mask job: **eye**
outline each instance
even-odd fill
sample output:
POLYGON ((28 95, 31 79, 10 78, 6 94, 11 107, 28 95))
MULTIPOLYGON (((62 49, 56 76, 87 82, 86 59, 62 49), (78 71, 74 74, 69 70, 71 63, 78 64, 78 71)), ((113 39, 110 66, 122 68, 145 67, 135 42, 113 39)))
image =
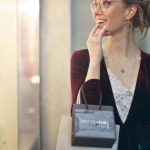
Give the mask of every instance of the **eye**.
POLYGON ((112 2, 108 0, 102 0, 101 3, 101 5, 106 6, 112 5, 111 4, 112 2))
POLYGON ((96 1, 92 3, 94 7, 97 7, 98 5, 98 1, 97 3, 96 1))

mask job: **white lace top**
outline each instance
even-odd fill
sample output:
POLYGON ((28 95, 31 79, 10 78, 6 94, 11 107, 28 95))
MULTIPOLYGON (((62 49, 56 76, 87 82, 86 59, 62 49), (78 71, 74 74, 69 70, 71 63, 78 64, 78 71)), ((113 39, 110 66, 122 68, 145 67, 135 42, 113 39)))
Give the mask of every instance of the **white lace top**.
POLYGON ((135 86, 131 89, 130 90, 125 87, 120 80, 118 80, 116 76, 110 71, 111 70, 107 68, 108 73, 112 89, 116 105, 118 112, 123 123, 125 123, 126 120, 130 109, 134 94, 135 86))
MULTIPOLYGON (((126 120, 130 109, 134 94, 135 88, 135 86, 131 89, 130 90, 125 87, 120 80, 118 80, 116 76, 111 72, 109 68, 107 68, 107 70, 109 77, 112 89, 113 94, 115 101, 118 112, 121 119, 124 124, 126 120)), ((77 99, 77 104, 80 104, 81 103, 80 99, 80 95, 79 93, 81 92, 78 92, 77 99)))

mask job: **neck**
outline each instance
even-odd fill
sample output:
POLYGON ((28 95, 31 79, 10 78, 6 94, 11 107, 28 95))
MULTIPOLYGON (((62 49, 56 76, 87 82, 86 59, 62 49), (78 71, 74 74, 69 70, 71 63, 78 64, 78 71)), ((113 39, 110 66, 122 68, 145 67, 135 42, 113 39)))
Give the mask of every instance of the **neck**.
POLYGON ((119 56, 123 59, 124 58, 131 57, 135 54, 137 53, 137 49, 138 49, 134 41, 133 34, 129 33, 122 33, 122 35, 110 36, 109 37, 107 42, 104 46, 106 49, 107 50, 110 52, 110 50, 112 54, 118 56, 119 56))

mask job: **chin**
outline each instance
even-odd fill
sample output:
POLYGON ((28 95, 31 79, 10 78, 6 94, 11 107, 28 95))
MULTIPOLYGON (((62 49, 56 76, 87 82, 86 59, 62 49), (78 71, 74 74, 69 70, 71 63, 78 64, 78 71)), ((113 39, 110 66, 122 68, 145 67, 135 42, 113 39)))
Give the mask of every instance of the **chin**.
POLYGON ((111 35, 110 31, 106 30, 104 34, 104 36, 108 36, 111 35))

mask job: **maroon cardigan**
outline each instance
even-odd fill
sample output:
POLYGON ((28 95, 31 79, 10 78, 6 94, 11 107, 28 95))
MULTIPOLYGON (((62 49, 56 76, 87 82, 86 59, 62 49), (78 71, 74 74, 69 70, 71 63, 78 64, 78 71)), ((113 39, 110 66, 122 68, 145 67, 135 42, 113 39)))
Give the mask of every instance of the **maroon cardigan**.
MULTIPOLYGON (((146 53, 142 52, 141 53, 141 62, 137 79, 134 96, 133 99, 129 113, 125 123, 123 124, 118 113, 113 94, 109 78, 104 60, 102 60, 101 65, 101 76, 100 80, 96 79, 92 79, 85 82, 86 75, 88 70, 89 60, 89 56, 88 51, 89 50, 85 49, 83 50, 75 51, 72 56, 71 59, 71 79, 72 99, 72 103, 76 103, 77 94, 78 94, 79 89, 83 84, 83 89, 87 100, 89 104, 97 104, 99 103, 100 93, 100 88, 102 92, 102 104, 111 106, 110 105, 114 107, 114 111, 116 124, 120 125, 119 144, 118 150, 138 150, 138 147, 137 149, 139 143, 150 143, 150 55, 146 53)), ((81 102, 83 103, 82 93, 80 96, 81 98, 81 102)))

